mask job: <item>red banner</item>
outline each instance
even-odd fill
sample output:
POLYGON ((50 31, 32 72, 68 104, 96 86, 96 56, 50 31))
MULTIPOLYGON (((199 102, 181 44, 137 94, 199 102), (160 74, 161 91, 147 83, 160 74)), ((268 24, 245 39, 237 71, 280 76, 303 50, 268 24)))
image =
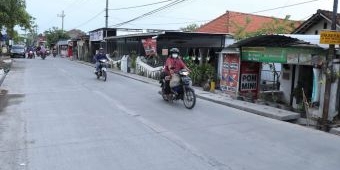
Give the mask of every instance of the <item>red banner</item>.
POLYGON ((248 93, 252 93, 252 96, 257 97, 258 89, 259 85, 260 74, 259 76, 260 68, 260 63, 256 62, 242 62, 240 80, 240 93, 244 94, 248 93))
POLYGON ((156 54, 157 50, 156 49, 156 39, 149 38, 147 39, 142 39, 142 41, 144 48, 146 56, 148 56, 156 54))

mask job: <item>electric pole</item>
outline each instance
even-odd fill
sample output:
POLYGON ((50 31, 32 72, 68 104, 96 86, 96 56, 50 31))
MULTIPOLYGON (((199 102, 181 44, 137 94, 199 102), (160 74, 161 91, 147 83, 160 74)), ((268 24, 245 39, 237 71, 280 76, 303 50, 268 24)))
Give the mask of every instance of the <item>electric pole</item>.
MULTIPOLYGON (((328 121, 330 97, 331 90, 331 86, 333 79, 334 70, 333 69, 333 58, 335 58, 335 44, 330 44, 329 47, 328 57, 326 63, 327 61, 326 66, 327 70, 325 74, 326 74, 325 90, 324 97, 324 101, 322 117, 321 128, 324 131, 328 131, 328 121)), ((336 22, 337 12, 338 0, 334 0, 333 9, 332 22, 331 26, 331 30, 336 30, 336 22)))
POLYGON ((106 5, 105 12, 106 10, 105 23, 105 28, 108 28, 108 0, 106 0, 106 5))
POLYGON ((58 14, 57 16, 62 18, 62 32, 64 29, 64 18, 66 15, 65 16, 64 11, 62 11, 62 14, 58 14))

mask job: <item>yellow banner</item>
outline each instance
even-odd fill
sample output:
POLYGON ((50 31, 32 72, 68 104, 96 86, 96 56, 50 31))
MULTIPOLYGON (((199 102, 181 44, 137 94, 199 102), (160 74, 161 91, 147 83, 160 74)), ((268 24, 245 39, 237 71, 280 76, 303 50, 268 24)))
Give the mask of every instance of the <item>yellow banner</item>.
POLYGON ((321 31, 320 34, 320 44, 340 44, 340 31, 321 31))

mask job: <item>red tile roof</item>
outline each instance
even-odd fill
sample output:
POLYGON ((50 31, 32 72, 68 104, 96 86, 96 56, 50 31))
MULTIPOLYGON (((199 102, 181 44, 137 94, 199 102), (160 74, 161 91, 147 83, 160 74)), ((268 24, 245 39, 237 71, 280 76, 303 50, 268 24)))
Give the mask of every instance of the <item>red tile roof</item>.
MULTIPOLYGON (((246 19, 250 19, 251 22, 249 24, 245 29, 246 32, 253 32, 263 27, 263 24, 270 22, 278 18, 263 16, 257 15, 238 12, 228 11, 226 13, 211 21, 197 29, 196 32, 200 32, 219 33, 235 33, 238 27, 234 25, 243 26, 246 24, 246 19)), ((298 22, 294 21, 297 26, 301 23, 299 22, 298 22)), ((284 19, 279 19, 282 20, 284 19)))

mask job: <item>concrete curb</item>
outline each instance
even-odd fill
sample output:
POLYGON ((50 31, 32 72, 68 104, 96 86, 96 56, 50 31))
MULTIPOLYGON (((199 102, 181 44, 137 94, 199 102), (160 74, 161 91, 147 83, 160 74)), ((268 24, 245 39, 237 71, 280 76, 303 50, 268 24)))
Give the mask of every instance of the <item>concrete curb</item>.
POLYGON ((5 73, 3 69, 0 69, 0 86, 1 86, 7 74, 5 73))

